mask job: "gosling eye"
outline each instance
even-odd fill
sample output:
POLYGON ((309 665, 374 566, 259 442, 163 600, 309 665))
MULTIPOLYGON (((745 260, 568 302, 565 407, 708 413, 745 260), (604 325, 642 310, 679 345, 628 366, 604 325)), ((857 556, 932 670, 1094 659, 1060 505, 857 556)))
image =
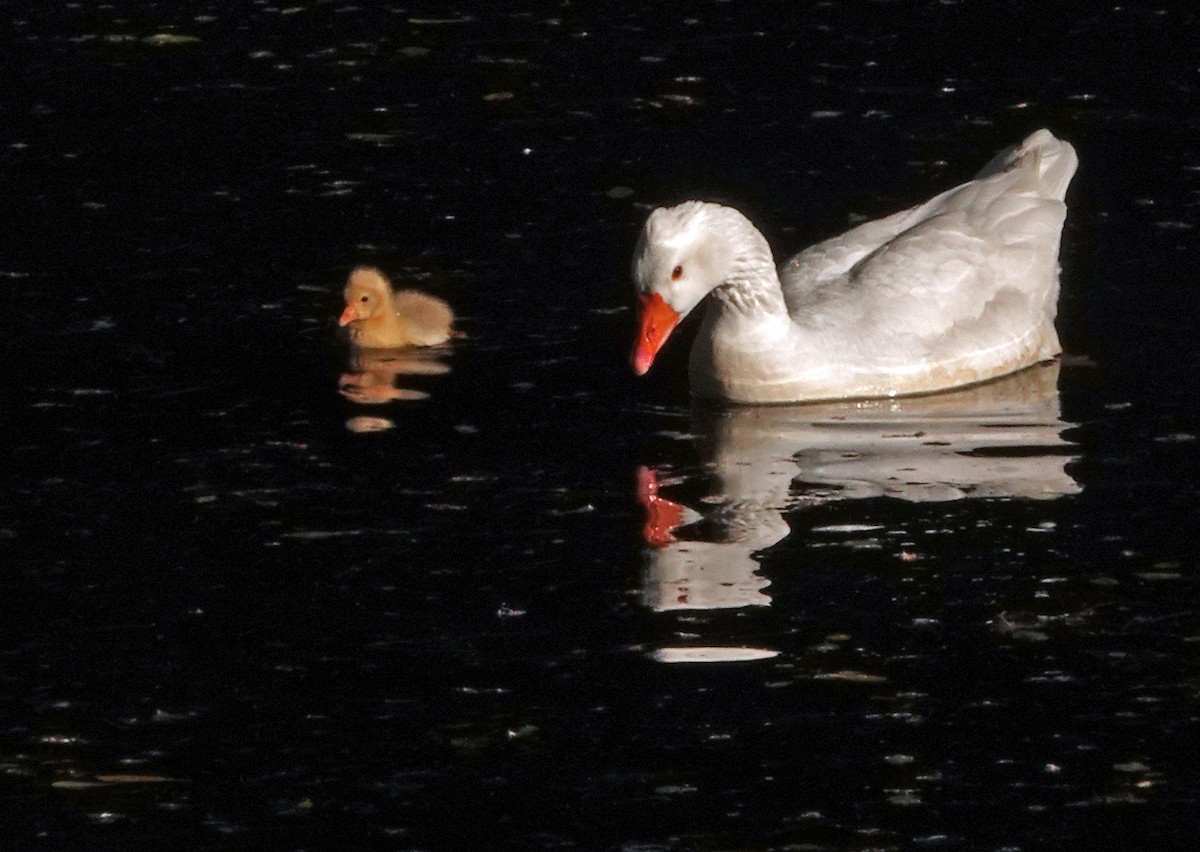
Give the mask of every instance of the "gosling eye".
POLYGON ((678 280, 682 277, 683 273, 683 267, 680 265, 676 265, 673 269, 671 273, 671 280, 678 280))
POLYGON ((360 302, 366 303, 365 302, 369 301, 369 296, 365 294, 360 297, 360 302))

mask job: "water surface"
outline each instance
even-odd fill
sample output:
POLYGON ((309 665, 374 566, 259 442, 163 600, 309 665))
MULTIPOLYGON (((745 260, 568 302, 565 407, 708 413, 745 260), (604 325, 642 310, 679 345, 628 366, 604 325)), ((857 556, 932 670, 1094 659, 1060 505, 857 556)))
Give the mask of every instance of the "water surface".
POLYGON ((5 576, 0 675, 0 781, 12 849, 320 848, 449 849, 898 849, 1191 848, 1197 809, 1197 612, 1196 209, 1200 194, 1194 14, 1165 9, 878 3, 864 16, 835 4, 606 9, 547 3, 509 14, 484 5, 73 4, 43 8, 0 2, 7 27, 0 172, 6 214, 3 426, 9 449, 0 507, 5 576), (1063 242, 1062 363, 949 397, 858 405, 725 410, 694 407, 686 394, 687 327, 643 381, 629 375, 629 251, 649 208, 693 196, 735 203, 756 219, 780 255, 949 187, 1038 125, 1071 139, 1082 156, 1063 242), (361 262, 454 303, 466 337, 411 362, 352 360, 334 333, 341 282, 361 262))

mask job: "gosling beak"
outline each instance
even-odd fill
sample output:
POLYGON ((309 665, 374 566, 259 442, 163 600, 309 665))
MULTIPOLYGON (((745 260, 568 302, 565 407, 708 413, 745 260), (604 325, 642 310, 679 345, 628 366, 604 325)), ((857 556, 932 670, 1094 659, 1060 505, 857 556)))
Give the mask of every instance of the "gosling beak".
POLYGON ((680 315, 663 298, 659 293, 639 294, 639 331, 631 359, 633 370, 638 375, 644 375, 649 369, 657 353, 680 320, 680 315))
POLYGON ((359 319, 359 317, 353 305, 347 304, 338 321, 339 326, 345 326, 350 323, 359 319))

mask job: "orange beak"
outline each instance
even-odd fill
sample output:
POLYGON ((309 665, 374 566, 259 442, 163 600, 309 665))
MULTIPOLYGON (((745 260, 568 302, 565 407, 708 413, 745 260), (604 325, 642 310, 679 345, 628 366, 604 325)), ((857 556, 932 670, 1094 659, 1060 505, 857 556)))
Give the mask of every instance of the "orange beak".
POLYGON ((639 294, 639 331, 631 359, 634 372, 638 375, 644 375, 649 369, 656 355, 682 317, 657 293, 639 294))
POLYGON ((359 319, 359 317, 354 305, 350 304, 347 304, 338 321, 339 326, 344 326, 359 319))

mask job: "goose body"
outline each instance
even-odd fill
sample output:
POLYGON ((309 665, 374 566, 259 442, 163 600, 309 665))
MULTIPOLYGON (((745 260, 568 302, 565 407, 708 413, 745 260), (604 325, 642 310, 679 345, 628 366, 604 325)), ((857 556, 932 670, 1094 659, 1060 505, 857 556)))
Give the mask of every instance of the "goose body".
POLYGON ((773 403, 896 396, 935 392, 992 379, 1054 357, 1061 351, 1054 325, 1059 285, 1058 250, 1066 211, 1063 197, 1078 163, 1073 147, 1042 129, 993 158, 974 179, 907 210, 860 226, 805 250, 776 268, 768 242, 746 217, 731 207, 696 200, 654 211, 642 229, 632 266, 640 304, 640 329, 633 355, 634 372, 644 374, 673 328, 693 309, 711 295, 689 362, 690 387, 696 396, 742 403, 773 403))
POLYGON ((438 345, 446 342, 452 335, 453 312, 447 303, 440 299, 414 290, 393 291, 391 284, 379 269, 358 266, 351 273, 344 288, 345 308, 339 319, 339 326, 348 327, 348 335, 352 343, 363 349, 397 348, 438 345))

